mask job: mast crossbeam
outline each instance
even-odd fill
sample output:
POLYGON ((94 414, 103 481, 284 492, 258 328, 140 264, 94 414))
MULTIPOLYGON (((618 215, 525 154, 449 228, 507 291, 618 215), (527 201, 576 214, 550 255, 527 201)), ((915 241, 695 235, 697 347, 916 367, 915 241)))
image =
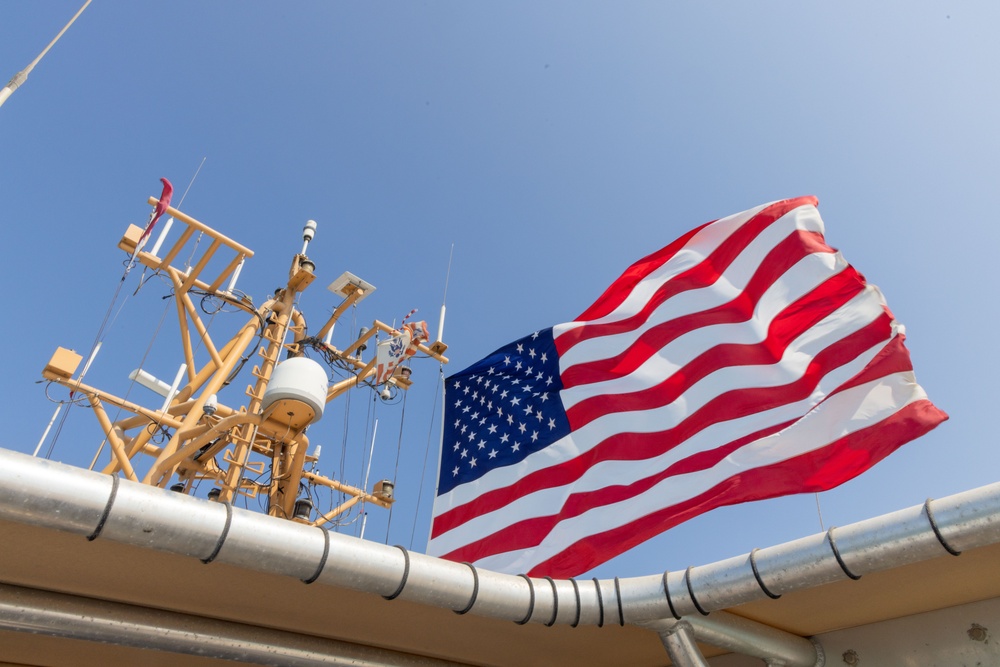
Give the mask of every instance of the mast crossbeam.
MULTIPOLYGON (((143 384, 167 396, 159 409, 148 408, 73 378, 80 356, 60 347, 43 372, 44 378, 82 396, 93 410, 111 454, 103 472, 188 494, 196 492, 200 482, 209 481, 213 486, 208 498, 230 503, 237 496, 253 498, 266 493, 268 514, 317 527, 332 522, 361 503, 390 509, 394 502, 391 485, 379 483, 370 491, 317 473, 318 448, 311 454, 306 428, 322 414, 322 405, 357 387, 374 388, 377 354, 363 360, 361 354, 376 335, 399 336, 402 332, 377 320, 342 351, 330 344, 333 326, 347 312, 376 288, 346 272, 336 283, 334 292, 343 298, 315 336, 309 336, 305 315, 298 309, 299 295, 315 281, 315 266, 305 253, 316 227, 312 221, 306 227, 302 251, 292 257, 286 285, 258 307, 234 285, 251 250, 174 207, 167 207, 165 213, 183 226, 171 243, 166 237, 173 224, 165 224, 151 252, 144 250, 144 231, 132 224, 118 244, 139 264, 168 278, 175 301, 183 366, 172 386, 142 371, 143 384), (304 412, 297 407, 298 396, 268 398, 272 381, 282 391, 288 391, 275 378, 278 367, 303 355, 310 348, 334 368, 348 376, 331 384, 327 371, 325 389, 317 398, 319 407, 304 412), (249 319, 220 347, 213 338, 192 295, 211 296, 244 311, 249 319), (233 381, 254 352, 261 360, 248 371, 253 380, 246 388, 244 405, 225 405, 217 395, 233 381), (314 509, 308 500, 317 486, 348 497, 325 513, 314 509), (129 413, 113 422, 105 406, 114 406, 129 413)), ((412 348, 441 363, 448 363, 441 341, 428 345, 413 343, 412 348)), ((397 373, 384 380, 386 388, 408 389, 412 383, 407 374, 397 373)), ((148 203, 155 207, 159 200, 149 197, 148 203)))

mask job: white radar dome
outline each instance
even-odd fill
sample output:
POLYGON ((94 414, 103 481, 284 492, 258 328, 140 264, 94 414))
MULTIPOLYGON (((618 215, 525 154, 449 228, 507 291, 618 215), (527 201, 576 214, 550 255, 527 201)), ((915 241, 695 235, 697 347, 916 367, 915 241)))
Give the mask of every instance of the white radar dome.
POLYGON ((322 416, 328 389, 328 378, 326 369, 314 360, 304 357, 296 357, 285 360, 275 367, 263 396, 262 409, 266 411, 274 405, 270 418, 295 428, 300 428, 320 420, 322 416))

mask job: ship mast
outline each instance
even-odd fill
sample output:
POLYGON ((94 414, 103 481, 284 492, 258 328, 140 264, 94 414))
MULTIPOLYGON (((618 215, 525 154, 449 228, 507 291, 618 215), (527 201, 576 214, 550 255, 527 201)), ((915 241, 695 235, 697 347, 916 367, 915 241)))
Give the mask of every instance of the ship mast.
MULTIPOLYGON (((321 418, 325 404, 358 386, 367 385, 383 394, 410 389, 410 369, 403 362, 418 353, 446 364, 446 345, 440 341, 425 345, 427 327, 410 325, 398 330, 377 320, 342 351, 330 344, 328 335, 342 314, 374 290, 374 286, 346 272, 329 287, 344 299, 313 337, 309 335, 304 314, 297 308, 298 298, 315 280, 315 266, 306 253, 317 226, 310 220, 303 231, 303 251, 293 256, 286 284, 259 306, 234 288, 236 277, 252 251, 181 211, 168 206, 165 213, 185 227, 161 257, 138 246, 144 230, 131 224, 118 245, 139 263, 169 279, 175 300, 184 362, 172 386, 139 369, 131 375, 146 386, 166 395, 161 407, 146 407, 73 378, 82 356, 60 347, 43 371, 43 377, 82 396, 92 408, 113 455, 103 472, 182 493, 192 493, 199 481, 213 484, 208 498, 231 504, 238 496, 266 495, 269 515, 319 526, 332 521, 361 501, 388 509, 394 501, 393 482, 383 479, 369 491, 317 473, 306 430, 321 418), (240 329, 221 345, 212 338, 192 297, 215 299, 245 312, 247 319, 240 329), (251 370, 255 381, 245 389, 246 404, 234 407, 219 401, 219 392, 234 379, 255 348, 260 360, 251 370), (324 486, 348 498, 328 512, 319 514, 300 488, 324 486), (358 354, 378 332, 386 337, 395 356, 374 355, 365 363, 358 354), (191 244, 194 248, 187 269, 174 263, 191 244), (200 341, 208 357, 199 367, 194 342, 200 341), (105 406, 114 406, 129 414, 112 421, 105 406), (330 369, 346 377, 330 384, 330 369), (307 355, 307 351, 322 358, 327 367, 307 355), (154 436, 164 436, 165 444, 153 444, 154 436), (199 236, 208 241, 207 247, 197 242, 199 236)), ((153 248, 159 252, 166 229, 153 248)), ((149 197, 148 203, 155 207, 159 200, 149 197)))

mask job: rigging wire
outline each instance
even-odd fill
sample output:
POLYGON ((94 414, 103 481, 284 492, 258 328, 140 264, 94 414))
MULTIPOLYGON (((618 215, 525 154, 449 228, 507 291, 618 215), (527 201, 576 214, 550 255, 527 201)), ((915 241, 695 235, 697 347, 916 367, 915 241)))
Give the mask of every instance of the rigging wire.
POLYGON ((414 519, 411 526, 411 533, 409 547, 412 551, 414 541, 416 524, 419 517, 419 513, 423 495, 424 486, 424 482, 431 446, 431 442, 434 424, 434 416, 437 406, 438 395, 443 396, 443 383, 444 377, 443 364, 440 364, 437 382, 435 389, 434 400, 431 411, 431 418, 429 419, 427 440, 424 459, 421 471, 421 476, 418 491, 418 496, 414 514, 414 519))
MULTIPOLYGON (((234 488, 234 493, 239 494, 250 457, 253 453, 253 445, 259 432, 259 424, 254 424, 249 439, 249 447, 244 461, 238 464, 240 469, 234 488)), ((222 385, 225 388, 238 374, 249 358, 255 353, 264 339, 266 328, 266 319, 261 317, 258 313, 262 325, 259 330, 258 343, 254 351, 243 357, 241 361, 222 385)), ((289 329, 293 314, 298 308, 301 292, 291 305, 291 310, 288 314, 280 335, 277 339, 278 343, 277 355, 279 358, 289 329)))
MULTIPOLYGON (((129 296, 126 296, 114 317, 109 324, 109 319, 131 269, 132 260, 129 260, 114 293, 91 347, 91 356, 95 355, 95 350, 103 343, 109 329, 113 326, 128 300, 129 296)), ((71 405, 63 413, 44 458, 50 459, 61 432, 70 412, 71 405)), ((202 162, 189 183, 187 188, 179 201, 178 206, 182 205, 185 197, 193 184, 204 163, 207 158, 203 158, 202 162)), ((85 373, 81 374, 77 381, 82 381, 85 373)), ((140 277, 140 288, 143 282, 140 277)))
MULTIPOLYGON (((157 338, 170 306, 170 302, 167 302, 163 312, 140 362, 139 368, 142 369, 149 354, 157 338)), ((93 470, 103 450, 104 446, 107 442, 107 437, 102 441, 88 469, 93 470)), ((127 389, 123 399, 127 400, 137 381, 132 380, 127 389)), ((116 423, 123 408, 119 407, 111 423, 116 423)), ((159 428, 160 424, 157 422, 156 427, 159 428)))
MULTIPOLYGON (((377 409, 377 394, 372 393, 372 399, 368 404, 368 414, 366 418, 364 440, 367 443, 369 434, 369 426, 373 425, 376 430, 378 420, 376 415, 377 409)), ((358 478, 363 480, 366 460, 366 456, 364 450, 362 450, 361 465, 358 478)), ((364 500, 360 504, 359 514, 364 514, 366 513, 364 500)), ((374 449, 374 433, 372 433, 372 454, 374 449)), ((361 530, 363 535, 363 524, 361 530)), ((364 491, 368 491, 365 487, 364 491)))
MULTIPOLYGON (((176 208, 182 206, 184 201, 194 182, 198 176, 208 156, 202 158, 202 160, 185 190, 179 200, 176 208)), ((145 276, 148 267, 144 266, 140 279, 133 296, 137 294, 148 280, 145 276)), ((190 268, 190 262, 204 233, 202 230, 199 235, 191 254, 185 263, 185 268, 190 268)), ((135 262, 133 258, 130 262, 135 262)), ((128 269, 132 268, 129 265, 128 269)))
MULTIPOLYGON (((401 452, 401 448, 403 436, 403 431, 405 420, 408 392, 404 390, 403 394, 402 405, 400 417, 400 424, 397 444, 397 448, 395 464, 393 475, 393 483, 396 484, 398 477, 398 471, 401 452)), ((384 543, 388 545, 389 532, 393 514, 394 503, 389 506, 389 514, 387 522, 385 539, 384 543)))
MULTIPOLYGON (((111 301, 106 312, 90 349, 91 356, 95 355, 95 351, 103 341, 106 334, 106 330, 112 311, 127 277, 128 272, 127 270, 120 280, 115 290, 111 301)), ((63 412, 58 424, 52 440, 46 452, 45 459, 50 459, 52 454, 72 407, 72 401, 71 405, 63 412)), ((84 378, 86 373, 82 373, 76 381, 81 382, 84 378)))
MULTIPOLYGON (((207 156, 203 158, 189 184, 182 196, 178 206, 182 205, 183 201, 201 170, 207 158, 207 156)), ((201 231, 198 236, 195 242, 191 252, 185 262, 185 268, 191 268, 191 261, 204 235, 204 231, 201 231)))
MULTIPOLYGON (((347 445, 349 434, 349 427, 351 407, 351 400, 353 393, 349 391, 345 393, 345 405, 343 421, 342 438, 339 466, 339 475, 337 479, 344 480, 346 464, 346 457, 347 445)), ((331 500, 330 510, 331 512, 338 498, 337 494, 331 490, 331 500)), ((339 497, 343 498, 342 491, 339 497)))
MULTIPOLYGON (((419 517, 419 512, 424 490, 424 482, 431 445, 434 421, 434 415, 437 405, 438 396, 442 397, 442 407, 441 418, 442 422, 441 435, 443 439, 444 399, 444 369, 443 364, 439 364, 439 370, 430 419, 429 420, 427 441, 424 460, 421 472, 421 476, 417 502, 414 514, 414 519, 411 527, 410 548, 412 549, 414 540, 416 524, 419 517)), ((442 316, 439 326, 438 337, 442 335, 444 313, 453 262, 455 244, 453 242, 450 249, 442 300, 442 316)))
MULTIPOLYGON (((205 334, 198 337, 197 345, 192 349, 192 354, 196 354, 200 349, 214 322, 215 315, 222 311, 222 306, 210 312, 205 307, 204 302, 212 295, 205 293, 202 300, 202 311, 211 316, 205 328, 205 334)), ((165 307, 157 326, 138 366, 139 370, 144 369, 147 358, 157 338, 164 321, 167 312, 170 308, 169 301, 165 307)), ((102 451, 104 446, 108 442, 106 437, 101 443, 88 469, 93 470, 102 451)), ((159 420, 146 427, 147 429, 151 427, 162 434, 163 428, 159 420)), ((132 379, 123 398, 127 400, 137 381, 132 379)), ((116 423, 123 409, 119 406, 111 423, 116 423)), ((245 357, 236 369, 234 375, 238 373, 249 357, 245 357)), ((165 300, 177 296, 172 293, 162 298, 165 300)), ((228 384, 230 380, 225 383, 228 384)))
POLYGON ((207 159, 206 155, 202 160, 197 169, 181 197, 178 203, 178 206, 182 205, 188 193, 199 174, 204 164, 207 159))
POLYGON ((820 527, 821 531, 825 531, 825 528, 821 509, 820 504, 820 497, 818 491, 815 495, 816 506, 819 520, 820 527))
POLYGON ((450 274, 452 267, 454 248, 455 245, 453 241, 450 249, 448 265, 447 269, 442 301, 442 305, 444 305, 446 301, 448 288, 450 279, 450 274))
MULTIPOLYGON (((346 463, 347 445, 349 437, 349 431, 351 408, 351 401, 353 392, 349 391, 345 393, 345 408, 343 420, 343 430, 340 455, 339 468, 339 479, 344 481, 346 472, 346 463)), ((357 307, 355 303, 351 308, 352 317, 350 333, 352 338, 356 335, 357 329, 357 307)), ((331 503, 331 511, 333 508, 333 503, 338 497, 336 494, 331 493, 332 498, 331 503)), ((339 498, 342 499, 346 496, 341 492, 339 498)))

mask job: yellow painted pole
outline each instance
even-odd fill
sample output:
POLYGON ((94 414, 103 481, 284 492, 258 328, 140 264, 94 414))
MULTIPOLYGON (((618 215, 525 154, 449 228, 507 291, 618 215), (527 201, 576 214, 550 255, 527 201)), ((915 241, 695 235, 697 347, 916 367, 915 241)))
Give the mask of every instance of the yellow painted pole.
MULTIPOLYGON (((175 466, 215 438, 216 435, 220 435, 231 428, 238 425, 258 423, 261 419, 261 415, 252 415, 245 413, 236 413, 219 421, 213 425, 208 425, 204 432, 190 440, 187 444, 162 460, 149 474, 152 479, 164 471, 175 466)), ((186 433, 178 430, 177 437, 182 440, 191 437, 194 433, 186 433)), ((200 430, 197 426, 193 431, 200 430)))
MULTIPOLYGON (((182 299, 175 297, 175 302, 178 313, 178 318, 181 341, 189 378, 189 382, 197 376, 197 369, 194 360, 193 348, 186 313, 182 299)), ((174 280, 175 290, 177 286, 176 280, 174 280)))
POLYGON ((222 367, 222 361, 214 345, 208 332, 186 290, 184 290, 180 279, 183 274, 172 267, 168 267, 168 271, 175 286, 175 298, 182 302, 188 315, 188 319, 194 324, 210 356, 217 367, 222 367))
MULTIPOLYGON (((277 300, 272 303, 271 309, 279 315, 265 330, 265 337, 268 341, 268 345, 263 355, 263 360, 254 389, 246 410, 252 414, 260 411, 263 393, 282 348, 287 324, 290 316, 295 295, 293 290, 285 289, 277 300)), ((219 498, 220 502, 229 502, 238 488, 242 472, 253 446, 252 439, 256 436, 253 425, 246 425, 238 437, 232 463, 227 471, 219 498)))
MULTIPOLYGON (((179 427, 178 431, 191 427, 199 421, 204 412, 204 405, 208 398, 219 391, 256 333, 258 322, 257 318, 252 318, 243 328, 237 337, 229 353, 207 383, 179 427)), ((176 432, 164 448, 150 472, 144 477, 143 483, 164 486, 174 470, 165 469, 159 474, 163 475, 154 481, 152 473, 159 468, 163 461, 177 451, 180 443, 176 432)))
POLYGON ((355 496, 341 504, 332 510, 311 523, 314 526, 319 526, 330 521, 352 507, 360 501, 359 497, 355 496))
POLYGON ((361 498, 367 502, 378 505, 384 508, 390 507, 392 503, 388 502, 377 497, 360 488, 347 485, 314 473, 307 471, 303 473, 303 477, 314 483, 319 484, 344 493, 361 498))
POLYGON ((316 335, 318 339, 322 340, 347 309, 359 300, 365 293, 362 288, 358 288, 348 296, 335 310, 331 316, 316 335))
MULTIPOLYGON (((203 223, 172 207, 168 206, 165 211, 166 214, 175 218, 175 220, 181 221, 187 224, 191 230, 196 230, 204 233, 214 239, 218 239, 223 244, 239 253, 243 254, 247 257, 253 257, 253 251, 230 239, 203 223)), ((160 202, 154 197, 149 197, 147 203, 152 206, 156 206, 160 202)))
POLYGON ((102 428, 115 456, 121 468, 125 473, 128 479, 133 481, 137 481, 137 477, 126 452, 124 444, 115 432, 110 420, 99 399, 93 395, 88 395, 88 399, 102 428))

